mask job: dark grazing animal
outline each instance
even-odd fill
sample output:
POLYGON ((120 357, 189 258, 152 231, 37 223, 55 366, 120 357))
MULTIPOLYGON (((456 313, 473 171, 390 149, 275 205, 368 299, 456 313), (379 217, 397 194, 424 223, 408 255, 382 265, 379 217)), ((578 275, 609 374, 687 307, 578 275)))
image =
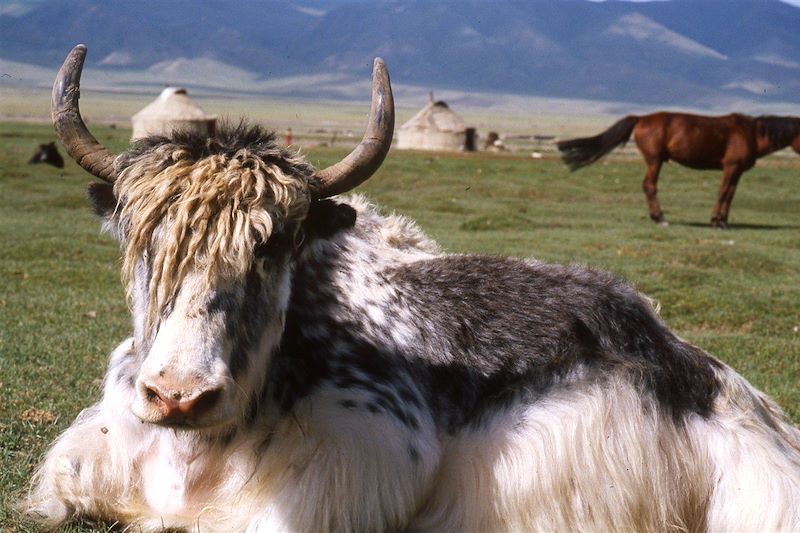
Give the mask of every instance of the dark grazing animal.
POLYGON ((593 163, 629 139, 632 133, 647 166, 643 186, 651 219, 660 224, 666 224, 666 219, 657 199, 657 184, 661 165, 670 160, 694 169, 721 169, 723 173, 717 200, 711 216, 711 226, 727 229, 730 206, 742 174, 754 166, 757 159, 791 145, 794 150, 800 154, 800 117, 780 116, 764 116, 752 117, 740 114, 713 117, 682 113, 658 112, 643 116, 626 116, 598 136, 561 141, 557 145, 565 162, 572 171, 593 163))
POLYGON ((68 56, 53 89, 53 119, 69 154, 105 183, 92 184, 88 194, 106 229, 119 239, 133 316, 133 336, 112 352, 100 402, 85 410, 55 442, 35 476, 24 510, 49 528, 79 517, 117 521, 139 530, 246 531, 759 530, 800 528, 800 432, 785 421, 778 407, 726 365, 672 334, 643 295, 605 272, 528 260, 444 254, 409 219, 383 214, 359 196, 330 198, 357 186, 377 169, 392 142, 393 104, 386 68, 376 59, 370 124, 362 142, 345 160, 319 172, 257 127, 220 128, 210 139, 187 134, 147 139, 116 156, 99 144, 84 126, 76 102, 85 49, 81 44, 68 56))
POLYGON ((54 141, 47 144, 40 144, 39 149, 28 162, 30 164, 35 164, 44 163, 49 164, 58 168, 64 168, 64 161, 57 148, 54 141))

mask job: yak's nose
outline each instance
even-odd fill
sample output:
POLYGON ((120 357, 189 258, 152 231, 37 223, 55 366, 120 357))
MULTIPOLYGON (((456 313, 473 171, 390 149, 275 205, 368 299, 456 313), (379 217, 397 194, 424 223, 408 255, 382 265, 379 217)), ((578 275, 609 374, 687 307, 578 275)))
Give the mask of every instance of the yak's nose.
POLYGON ((142 384, 145 400, 158 409, 165 423, 183 423, 196 421, 212 410, 222 396, 222 387, 195 390, 188 392, 183 392, 178 388, 164 383, 151 382, 142 384))

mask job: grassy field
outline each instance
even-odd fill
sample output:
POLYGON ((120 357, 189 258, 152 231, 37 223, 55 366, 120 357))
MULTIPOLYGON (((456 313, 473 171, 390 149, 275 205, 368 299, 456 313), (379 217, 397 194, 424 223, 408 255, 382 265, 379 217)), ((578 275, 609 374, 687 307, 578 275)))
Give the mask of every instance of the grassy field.
MULTIPOLYGON (((520 155, 402 153, 393 151, 379 173, 360 190, 387 208, 416 219, 448 251, 536 257, 550 262, 575 262, 604 268, 623 276, 661 304, 662 316, 678 334, 724 360, 777 400, 795 421, 800 420, 800 197, 797 191, 800 158, 770 157, 744 176, 732 208, 730 231, 711 230, 708 223, 719 178, 716 172, 698 172, 670 165, 662 175, 660 196, 671 225, 664 229, 649 222, 640 185, 644 167, 635 157, 613 158, 572 175, 555 158, 533 159, 520 155)), ((0 531, 21 529, 9 509, 48 443, 74 419, 79 410, 98 398, 107 354, 131 329, 120 280, 117 244, 100 233, 84 199, 85 184, 92 179, 69 160, 64 170, 25 164, 39 142, 53 139, 52 129, 44 125, 0 123, 0 427, 0 531)), ((129 131, 96 127, 96 135, 113 150, 124 148, 129 131)), ((314 164, 325 165, 342 156, 345 149, 318 148, 305 151, 314 164)))

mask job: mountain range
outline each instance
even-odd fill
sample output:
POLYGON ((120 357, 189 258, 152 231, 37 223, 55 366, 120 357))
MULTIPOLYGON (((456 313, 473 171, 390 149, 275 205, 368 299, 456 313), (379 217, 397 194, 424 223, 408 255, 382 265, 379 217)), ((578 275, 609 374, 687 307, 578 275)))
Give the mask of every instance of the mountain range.
POLYGON ((800 8, 775 0, 679 0, 644 2, 565 0, 340 0, 296 1, 174 0, 168 2, 117 0, 17 0, 17 9, 0 9, 0 59, 35 73, 52 72, 75 43, 84 42, 89 48, 88 68, 104 71, 119 91, 177 80, 220 91, 302 93, 316 79, 330 87, 367 76, 373 56, 385 58, 395 83, 429 88, 668 105, 700 106, 734 100, 800 104, 800 8))

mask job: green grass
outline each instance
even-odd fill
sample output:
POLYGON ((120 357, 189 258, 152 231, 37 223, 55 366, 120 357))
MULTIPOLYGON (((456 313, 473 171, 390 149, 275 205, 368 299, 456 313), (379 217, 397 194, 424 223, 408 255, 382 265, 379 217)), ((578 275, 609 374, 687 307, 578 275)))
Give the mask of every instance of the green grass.
MULTIPOLYGON (((660 197, 671 225, 664 229, 649 222, 640 183, 645 168, 636 158, 613 158, 571 175, 559 161, 510 155, 462 154, 450 155, 393 151, 379 173, 360 190, 381 205, 413 218, 448 251, 536 257, 551 262, 575 262, 604 268, 623 276, 661 304, 663 317, 678 334, 721 358, 778 401, 794 420, 800 420, 800 195, 797 191, 800 158, 767 158, 744 176, 731 211, 732 230, 715 231, 708 224, 719 178, 717 172, 697 172, 669 164, 662 175, 660 197)), ((92 179, 69 160, 64 170, 24 164, 38 144, 54 137, 49 126, 0 123, 0 460, 0 530, 21 528, 9 509, 48 443, 73 420, 78 411, 98 397, 107 354, 129 332, 129 317, 120 283, 118 251, 113 240, 101 234, 84 198, 85 184, 92 179)), ((129 131, 93 127, 98 138, 114 150, 124 148, 129 131)), ((316 149, 307 153, 312 163, 325 166, 343 155, 342 150, 316 149)))

